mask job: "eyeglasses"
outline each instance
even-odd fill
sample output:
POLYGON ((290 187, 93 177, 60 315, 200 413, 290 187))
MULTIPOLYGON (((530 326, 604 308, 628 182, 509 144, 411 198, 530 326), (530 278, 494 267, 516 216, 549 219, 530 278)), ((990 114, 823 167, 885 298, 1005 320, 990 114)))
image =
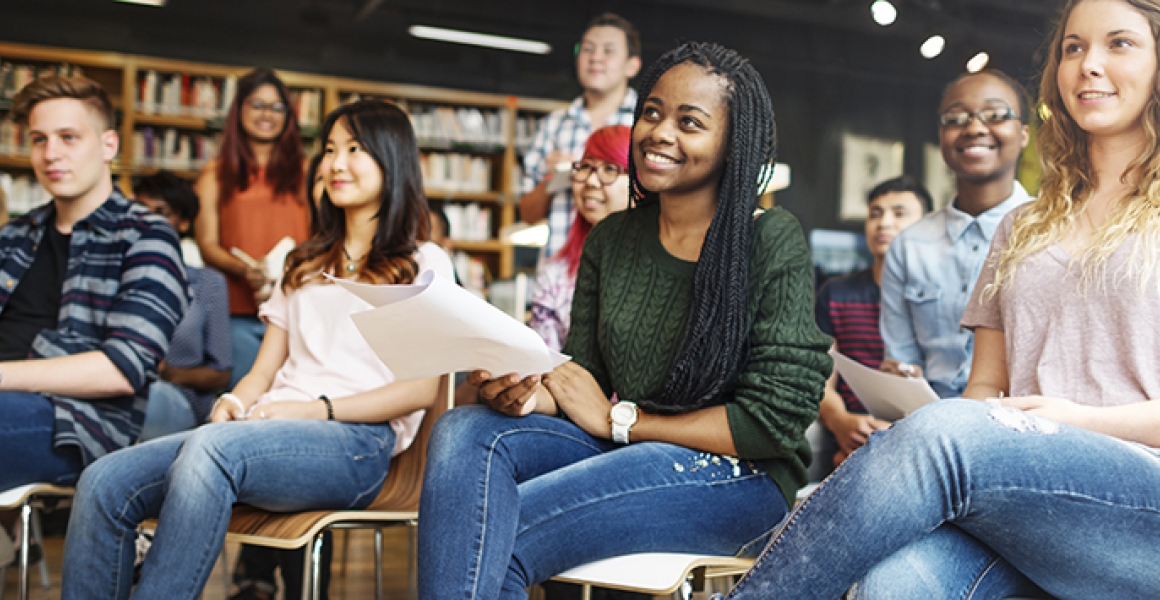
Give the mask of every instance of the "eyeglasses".
POLYGON ((261 112, 268 111, 278 115, 284 115, 287 111, 287 106, 281 102, 267 103, 258 99, 251 99, 246 102, 246 106, 255 112, 261 112))
POLYGON ((627 174, 627 170, 616 164, 606 163, 597 163, 585 161, 572 163, 572 181, 580 183, 587 181, 593 172, 596 173, 598 181, 604 186, 613 184, 620 175, 627 174))
POLYGON ((1006 107, 997 107, 995 108, 988 108, 975 112, 962 110, 944 113, 939 118, 939 124, 943 127, 967 127, 976 116, 985 125, 997 125, 1007 121, 1019 118, 1013 109, 1006 107))

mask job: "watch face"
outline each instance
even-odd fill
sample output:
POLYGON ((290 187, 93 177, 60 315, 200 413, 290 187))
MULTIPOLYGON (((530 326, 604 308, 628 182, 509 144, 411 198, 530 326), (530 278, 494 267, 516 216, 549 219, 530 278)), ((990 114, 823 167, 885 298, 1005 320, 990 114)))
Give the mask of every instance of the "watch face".
POLYGON ((636 411, 634 407, 626 403, 618 403, 612 407, 610 414, 612 420, 618 424, 627 425, 632 424, 636 418, 636 411))

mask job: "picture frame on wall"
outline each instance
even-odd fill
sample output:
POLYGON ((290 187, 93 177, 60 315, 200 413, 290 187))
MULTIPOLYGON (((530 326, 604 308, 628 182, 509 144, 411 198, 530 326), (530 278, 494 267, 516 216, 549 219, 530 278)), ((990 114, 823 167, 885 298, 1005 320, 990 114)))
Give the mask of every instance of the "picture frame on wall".
POLYGON ((885 180, 901 175, 903 171, 904 144, 900 141, 846 133, 842 139, 842 171, 839 212, 839 218, 843 221, 856 221, 863 220, 869 215, 866 199, 873 187, 885 180))
POLYGON ((923 183, 931 195, 933 203, 933 210, 940 210, 952 202, 957 193, 957 189, 953 172, 945 163, 940 148, 937 144, 927 143, 924 147, 923 157, 924 177, 923 183))

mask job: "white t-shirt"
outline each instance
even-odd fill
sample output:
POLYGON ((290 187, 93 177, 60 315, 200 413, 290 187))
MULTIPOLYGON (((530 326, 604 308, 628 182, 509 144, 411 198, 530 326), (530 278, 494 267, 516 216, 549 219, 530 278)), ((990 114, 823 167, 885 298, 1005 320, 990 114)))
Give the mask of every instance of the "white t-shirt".
MULTIPOLYGON (((321 395, 338 398, 375 389, 393 382, 396 378, 377 357, 353 324, 350 315, 369 310, 372 306, 336 285, 313 283, 294 291, 288 296, 283 293, 279 282, 269 300, 260 307, 259 316, 269 324, 285 330, 288 336, 288 356, 276 375, 271 388, 259 398, 257 404, 280 401, 315 401, 321 395)), ((438 245, 428 242, 420 246, 415 257, 420 271, 433 270, 437 275, 454 280, 453 266, 449 258, 438 245)), ((397 437, 393 454, 398 454, 407 448, 415 438, 425 411, 420 410, 389 422, 397 437)))

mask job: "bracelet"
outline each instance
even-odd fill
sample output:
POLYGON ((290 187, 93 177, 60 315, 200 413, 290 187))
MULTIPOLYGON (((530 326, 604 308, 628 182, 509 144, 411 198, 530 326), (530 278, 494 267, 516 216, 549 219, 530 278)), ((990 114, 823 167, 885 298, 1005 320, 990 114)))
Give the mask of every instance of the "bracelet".
POLYGON ((226 393, 219 396, 211 410, 211 413, 217 409, 222 400, 226 400, 234 403, 243 413, 247 410, 244 404, 238 397, 232 393, 226 393))
POLYGON ((327 411, 327 421, 335 421, 335 415, 332 402, 326 395, 321 395, 317 398, 325 404, 327 411))

